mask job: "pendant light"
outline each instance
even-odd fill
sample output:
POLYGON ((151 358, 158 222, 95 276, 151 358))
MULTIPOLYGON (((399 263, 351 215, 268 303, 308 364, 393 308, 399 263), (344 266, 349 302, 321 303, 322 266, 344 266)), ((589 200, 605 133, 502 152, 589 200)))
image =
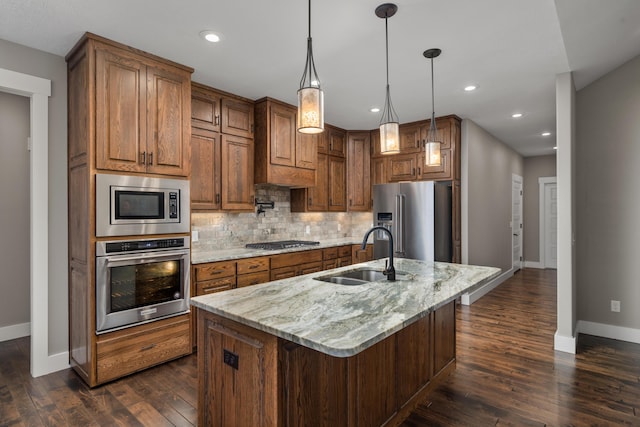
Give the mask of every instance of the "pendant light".
POLYGON ((441 165, 441 142, 438 137, 435 121, 434 92, 433 58, 437 57, 441 54, 441 50, 436 48, 430 49, 423 52, 423 56, 431 60, 431 77, 432 111, 431 121, 430 126, 425 143, 425 166, 437 166, 441 165))
POLYGON ((297 93, 298 99, 297 130, 302 133, 311 134, 316 134, 324 131, 324 104, 323 93, 315 67, 312 50, 311 25, 311 0, 309 0, 308 27, 307 50, 307 56, 304 71, 300 83, 300 87, 297 93))
POLYGON ((377 17, 385 19, 386 60, 386 94, 385 103, 380 123, 380 150, 382 154, 389 154, 398 153, 400 150, 399 120, 391 102, 389 80, 388 37, 388 18, 394 16, 397 10, 396 4, 386 3, 379 6, 374 10, 377 17))

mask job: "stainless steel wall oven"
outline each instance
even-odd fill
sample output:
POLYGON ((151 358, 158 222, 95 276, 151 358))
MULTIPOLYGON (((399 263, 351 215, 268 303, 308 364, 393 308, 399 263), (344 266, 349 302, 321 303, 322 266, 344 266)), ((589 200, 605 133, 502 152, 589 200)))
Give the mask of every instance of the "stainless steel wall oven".
POLYGON ((188 237, 146 240, 110 241, 96 242, 96 329, 98 334, 189 312, 190 254, 188 237))

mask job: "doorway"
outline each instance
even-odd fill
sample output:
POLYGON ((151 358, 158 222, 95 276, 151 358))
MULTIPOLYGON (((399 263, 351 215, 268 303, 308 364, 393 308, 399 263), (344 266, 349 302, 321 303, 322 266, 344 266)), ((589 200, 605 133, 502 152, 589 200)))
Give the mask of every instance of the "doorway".
POLYGON ((48 183, 48 145, 49 117, 48 100, 51 95, 51 81, 41 78, 0 68, 0 91, 30 98, 30 152, 29 161, 30 193, 29 198, 30 208, 29 212, 30 246, 29 254, 30 286, 30 311, 31 347, 30 370, 34 378, 58 370, 61 362, 58 357, 49 355, 48 323, 49 269, 41 266, 48 266, 48 236, 49 232, 48 221, 49 212, 48 205, 49 200, 48 183))
POLYGON ((542 268, 557 268, 557 218, 558 214, 557 205, 557 184, 556 177, 541 177, 539 180, 539 244, 539 255, 540 263, 542 268))
POLYGON ((512 217, 511 221, 512 237, 512 268, 513 272, 519 271, 522 267, 523 246, 522 243, 523 225, 522 221, 523 211, 523 179, 521 176, 513 174, 512 177, 512 217))

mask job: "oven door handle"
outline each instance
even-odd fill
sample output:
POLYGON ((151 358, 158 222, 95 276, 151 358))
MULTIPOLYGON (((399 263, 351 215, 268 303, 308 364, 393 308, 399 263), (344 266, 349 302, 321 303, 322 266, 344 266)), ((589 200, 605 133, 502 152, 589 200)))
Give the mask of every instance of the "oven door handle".
POLYGON ((101 257, 97 257, 105 260, 105 264, 110 266, 135 263, 136 264, 146 262, 163 261, 172 259, 183 258, 184 256, 189 254, 189 251, 172 251, 170 252, 138 253, 134 255, 118 255, 101 257))

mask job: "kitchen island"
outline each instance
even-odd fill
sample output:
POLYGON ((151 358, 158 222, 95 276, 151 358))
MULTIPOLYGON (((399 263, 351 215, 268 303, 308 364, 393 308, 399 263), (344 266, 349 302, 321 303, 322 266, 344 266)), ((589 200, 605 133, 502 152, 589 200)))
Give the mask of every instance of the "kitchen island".
POLYGON ((455 301, 461 294, 485 283, 500 274, 497 268, 398 259, 396 263, 397 281, 378 280, 353 286, 319 281, 318 277, 342 275, 360 269, 384 269, 384 263, 380 260, 194 298, 192 302, 198 313, 199 425, 230 426, 290 426, 294 425, 361 426, 394 425, 401 421, 422 397, 455 367, 455 301))

